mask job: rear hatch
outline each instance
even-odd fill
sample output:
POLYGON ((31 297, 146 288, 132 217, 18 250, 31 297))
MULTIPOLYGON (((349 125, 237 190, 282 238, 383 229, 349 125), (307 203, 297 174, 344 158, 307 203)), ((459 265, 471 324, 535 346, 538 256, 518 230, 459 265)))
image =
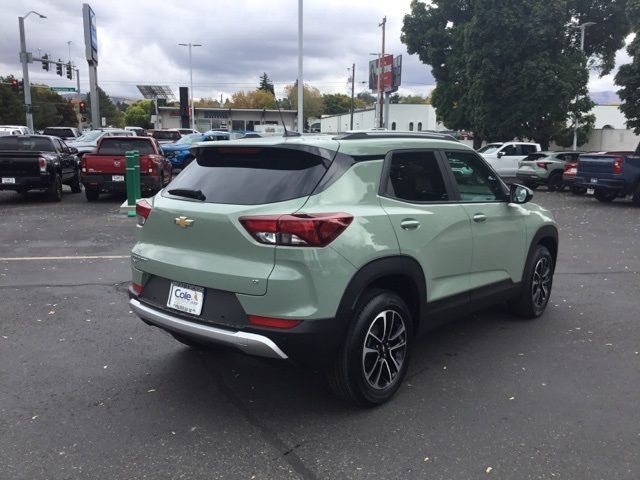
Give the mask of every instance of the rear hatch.
POLYGON ((145 173, 149 160, 149 156, 155 154, 153 147, 149 139, 142 139, 134 137, 104 137, 100 143, 96 154, 89 154, 84 157, 84 167, 87 173, 110 174, 119 174, 124 175, 126 171, 125 158, 126 151, 138 151, 140 158, 141 173, 145 173))
POLYGON ((294 213, 302 207, 328 169, 337 148, 337 142, 331 141, 333 149, 318 148, 298 143, 281 143, 265 145, 228 144, 224 147, 201 146, 197 152, 196 160, 186 167, 162 193, 153 199, 153 208, 143 227, 139 229, 138 242, 133 250, 136 267, 152 275, 197 286, 252 295, 265 295, 267 288, 267 281, 275 262, 275 246, 258 243, 240 223, 239 218, 257 215, 277 215, 294 213))
POLYGON ((519 161, 518 165, 521 170, 530 172, 535 170, 537 166, 535 162, 538 161, 542 161, 550 156, 548 154, 540 153, 534 153, 536 154, 531 154, 519 161), (523 170, 522 167, 526 167, 523 170))
POLYGON ((624 161, 624 157, 633 153, 631 152, 612 152, 605 154, 583 154, 579 156, 578 170, 577 175, 579 176, 594 177, 608 177, 615 174, 614 167, 616 164, 621 165, 624 161))

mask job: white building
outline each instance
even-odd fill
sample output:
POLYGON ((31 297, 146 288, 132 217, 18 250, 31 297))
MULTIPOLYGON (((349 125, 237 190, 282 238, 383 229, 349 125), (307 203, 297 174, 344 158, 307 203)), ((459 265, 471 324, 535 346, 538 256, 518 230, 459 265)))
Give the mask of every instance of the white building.
MULTIPOLYGON (((437 122, 435 109, 431 105, 417 104, 391 104, 389 107, 389 130, 410 131, 443 130, 446 128, 437 122)), ((350 119, 350 113, 336 115, 324 116, 320 119, 320 131, 323 133, 338 133, 351 130, 350 119)), ((354 112, 353 121, 353 130, 357 130, 370 129, 375 127, 376 113, 374 107, 369 109, 359 110, 354 112)))

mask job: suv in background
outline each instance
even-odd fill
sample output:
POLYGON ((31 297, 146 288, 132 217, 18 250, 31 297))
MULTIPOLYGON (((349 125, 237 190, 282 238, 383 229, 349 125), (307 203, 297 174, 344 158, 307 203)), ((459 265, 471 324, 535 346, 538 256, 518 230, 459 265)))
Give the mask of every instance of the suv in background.
POLYGON ((104 129, 100 129, 87 131, 74 141, 67 142, 68 145, 78 149, 78 154, 81 158, 85 154, 94 152, 97 147, 98 142, 105 136, 135 136, 135 132, 129 131, 130 130, 106 128, 104 129))
POLYGON ((177 129, 158 129, 153 131, 151 136, 158 141, 159 144, 163 144, 174 143, 179 140, 182 136, 177 129))
POLYGON ((564 187, 563 175, 565 166, 568 162, 576 162, 581 152, 570 151, 564 152, 548 152, 540 152, 529 155, 519 162, 519 167, 516 174, 517 179, 530 188, 535 189, 539 185, 546 185, 550 191, 561 191, 564 187))
POLYGON ((518 142, 508 142, 504 143, 491 143, 479 149, 478 152, 494 169, 501 177, 515 177, 519 166, 519 162, 531 154, 541 151, 540 145, 536 143, 518 142))
POLYGON ((74 127, 46 127, 43 132, 43 135, 54 136, 60 138, 66 142, 75 140, 81 135, 78 129, 74 127))
POLYGON ((199 130, 188 128, 181 128, 177 129, 180 134, 183 135, 198 134, 202 132, 197 131, 199 130))
POLYGON ((474 150, 443 135, 388 132, 363 132, 334 137, 276 137, 204 143, 193 148, 197 158, 153 199, 137 201, 138 241, 132 250, 131 309, 147 324, 166 330, 180 342, 197 347, 206 344, 228 345, 253 355, 292 361, 324 369, 334 392, 358 404, 380 404, 390 399, 400 386, 407 369, 416 334, 428 331, 443 320, 507 300, 515 313, 530 319, 543 314, 551 293, 558 238, 555 222, 547 210, 529 202, 533 192, 521 185, 507 186, 474 150))

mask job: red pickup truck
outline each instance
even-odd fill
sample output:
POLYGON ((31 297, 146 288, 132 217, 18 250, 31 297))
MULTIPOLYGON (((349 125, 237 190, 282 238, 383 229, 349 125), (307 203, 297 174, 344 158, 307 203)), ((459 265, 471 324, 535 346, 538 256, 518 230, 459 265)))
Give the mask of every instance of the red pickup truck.
POLYGON ((126 192, 126 169, 125 152, 134 150, 138 151, 140 155, 141 188, 143 193, 155 194, 171 181, 171 163, 163 156, 156 140, 148 137, 124 136, 116 136, 112 137, 104 137, 100 140, 94 153, 84 155, 81 164, 81 176, 87 200, 92 201, 97 201, 101 192, 126 192))

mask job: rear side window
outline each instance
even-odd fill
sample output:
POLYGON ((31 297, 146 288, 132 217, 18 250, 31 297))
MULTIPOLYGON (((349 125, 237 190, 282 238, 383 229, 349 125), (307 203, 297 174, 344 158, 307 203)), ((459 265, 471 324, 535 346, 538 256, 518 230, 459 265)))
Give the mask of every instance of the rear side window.
POLYGON ((432 202, 449 200, 449 196, 445 186, 445 183, 434 152, 426 151, 415 151, 411 152, 399 152, 392 155, 390 166, 389 177, 386 193, 390 196, 402 200, 412 202, 432 202))
POLYGON ((523 161, 533 161, 548 157, 548 154, 536 153, 535 154, 531 154, 524 158, 523 161))
POLYGON ((178 140, 181 138, 181 134, 177 131, 165 131, 157 130, 153 132, 153 138, 155 138, 159 140, 178 140))
POLYGON ((139 152, 140 155, 147 155, 155 153, 150 141, 146 139, 137 139, 134 137, 130 139, 124 139, 112 137, 105 137, 100 144, 98 153, 104 155, 125 155, 126 152, 135 150, 139 152))
POLYGON ((537 146, 533 145, 522 144, 521 146, 520 144, 521 151, 523 155, 528 155, 533 153, 537 151, 536 147, 537 146))
POLYGON ((286 148, 240 147, 201 148, 196 158, 170 185, 167 190, 179 189, 200 190, 204 195, 207 203, 215 203, 245 205, 265 204, 279 202, 310 195, 326 172, 328 160, 316 154, 296 149, 286 148))

